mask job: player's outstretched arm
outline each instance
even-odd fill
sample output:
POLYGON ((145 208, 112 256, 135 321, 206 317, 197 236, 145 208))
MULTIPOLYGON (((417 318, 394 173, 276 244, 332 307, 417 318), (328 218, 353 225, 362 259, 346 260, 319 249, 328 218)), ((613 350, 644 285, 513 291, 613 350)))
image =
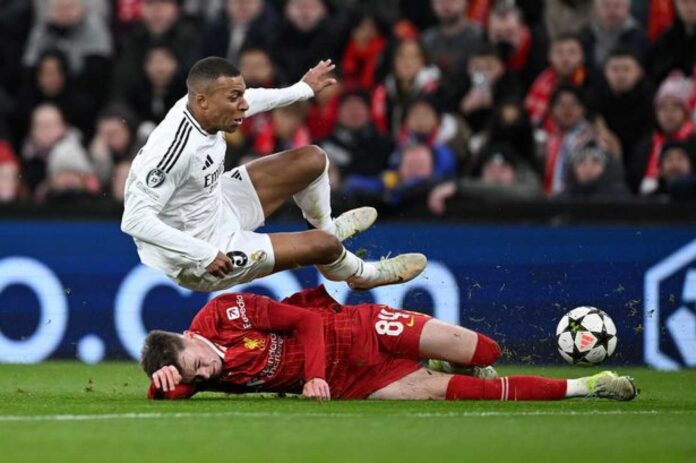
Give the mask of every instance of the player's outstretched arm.
POLYGON ((197 392, 194 385, 181 383, 182 378, 177 368, 172 365, 167 365, 158 370, 153 373, 151 383, 148 392, 148 398, 152 400, 159 400, 163 399, 170 400, 184 399, 192 396, 197 392))
POLYGON ((330 86, 336 84, 336 79, 330 76, 335 67, 331 60, 322 60, 315 66, 309 69, 300 81, 291 86, 280 89, 250 88, 243 94, 249 106, 249 108, 244 117, 249 117, 256 114, 292 104, 296 102, 310 99, 317 93, 330 86))

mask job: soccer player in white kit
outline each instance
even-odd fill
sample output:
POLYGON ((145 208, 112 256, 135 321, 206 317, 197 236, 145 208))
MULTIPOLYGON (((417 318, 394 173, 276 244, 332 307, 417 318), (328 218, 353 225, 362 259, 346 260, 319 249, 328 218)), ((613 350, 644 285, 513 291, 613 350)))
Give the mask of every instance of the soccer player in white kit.
POLYGON ((428 262, 423 254, 405 254, 376 262, 365 262, 343 247, 341 241, 368 228, 377 217, 373 208, 361 208, 346 212, 334 220, 331 216, 328 159, 321 148, 309 146, 272 154, 224 173, 225 143, 224 132, 234 132, 242 123, 244 117, 307 99, 336 81, 328 76, 335 66, 329 60, 321 62, 307 72, 300 82, 283 89, 247 89, 243 78, 235 66, 225 59, 210 57, 198 61, 189 72, 187 80, 187 95, 177 102, 153 132, 134 160, 126 183, 124 212, 120 229, 133 237, 142 262, 165 273, 183 287, 201 291, 217 291, 283 270, 314 264, 326 278, 333 281, 346 281, 353 289, 368 289, 378 286, 408 281, 421 273, 428 262), (300 206, 306 220, 317 229, 294 233, 261 234, 253 232, 290 197, 300 206))

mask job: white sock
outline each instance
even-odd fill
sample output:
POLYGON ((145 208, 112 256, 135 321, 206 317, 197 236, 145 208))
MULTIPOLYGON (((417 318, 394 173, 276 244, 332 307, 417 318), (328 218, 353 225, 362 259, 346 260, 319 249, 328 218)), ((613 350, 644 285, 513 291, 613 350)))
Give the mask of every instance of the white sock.
POLYGON ((567 379, 567 387, 565 397, 583 397, 587 396, 590 392, 587 382, 587 378, 580 378, 576 379, 567 379))
POLYGON ((297 193, 292 197, 302 211, 305 219, 314 227, 335 235, 335 226, 331 214, 331 209, 330 196, 331 192, 328 172, 329 166, 329 161, 326 157, 326 166, 322 174, 303 190, 297 193))
POLYGON ((354 254, 344 248, 342 255, 335 261, 329 264, 316 266, 320 273, 330 281, 345 281, 352 277, 360 278, 371 282, 379 278, 379 273, 376 267, 372 263, 365 262, 354 254))

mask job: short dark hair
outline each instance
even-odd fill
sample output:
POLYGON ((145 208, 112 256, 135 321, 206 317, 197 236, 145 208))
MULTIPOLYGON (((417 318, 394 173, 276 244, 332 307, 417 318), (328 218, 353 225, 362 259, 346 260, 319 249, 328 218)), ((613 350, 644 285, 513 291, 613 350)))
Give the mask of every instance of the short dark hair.
POLYGON ((513 14, 517 15, 520 20, 523 21, 523 16, 522 12, 515 2, 510 0, 498 0, 494 5, 490 12, 491 16, 503 17, 509 14, 513 14))
POLYGON ((566 94, 572 94, 583 108, 586 108, 586 105, 583 99, 583 94, 581 89, 577 87, 568 84, 564 84, 558 86, 554 91, 551 97, 550 102, 551 107, 555 105, 561 95, 566 94))
POLYGON ((470 55, 470 59, 477 58, 487 58, 492 57, 498 59, 502 61, 502 58, 499 49, 493 44, 487 42, 483 42, 473 47, 470 55))
POLYGON ((582 49, 582 42, 581 38, 578 33, 570 32, 564 32, 552 39, 552 45, 563 42, 572 41, 576 42, 582 49))
POLYGON ((179 355, 185 348, 183 339, 180 334, 159 330, 153 330, 148 335, 145 340, 141 353, 141 365, 148 376, 152 376, 154 372, 167 365, 174 365, 181 374, 182 370, 179 360, 179 355))
POLYGON ((219 57, 207 57, 196 62, 189 71, 186 82, 187 87, 189 91, 201 83, 207 84, 216 81, 220 76, 231 77, 236 77, 241 75, 237 67, 227 60, 219 57))
POLYGON ((629 58, 634 60, 639 66, 643 67, 643 59, 639 51, 632 47, 625 45, 618 45, 610 50, 605 60, 605 64, 609 62, 612 58, 629 58))

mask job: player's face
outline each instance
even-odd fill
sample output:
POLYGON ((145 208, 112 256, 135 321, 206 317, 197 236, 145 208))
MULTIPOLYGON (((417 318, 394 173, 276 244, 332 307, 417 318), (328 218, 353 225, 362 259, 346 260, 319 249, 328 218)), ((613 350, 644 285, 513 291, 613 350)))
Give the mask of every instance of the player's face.
POLYGON ((244 93, 246 89, 246 85, 242 76, 231 77, 221 76, 217 80, 208 90, 206 96, 206 104, 205 108, 207 123, 214 129, 229 132, 234 132, 242 123, 245 113, 249 107, 244 97, 244 93))
POLYGON ((179 363, 181 367, 182 382, 186 384, 191 384, 200 382, 215 378, 220 375, 222 368, 222 360, 212 348, 203 342, 197 339, 185 336, 184 339, 185 348, 179 356, 179 363))

